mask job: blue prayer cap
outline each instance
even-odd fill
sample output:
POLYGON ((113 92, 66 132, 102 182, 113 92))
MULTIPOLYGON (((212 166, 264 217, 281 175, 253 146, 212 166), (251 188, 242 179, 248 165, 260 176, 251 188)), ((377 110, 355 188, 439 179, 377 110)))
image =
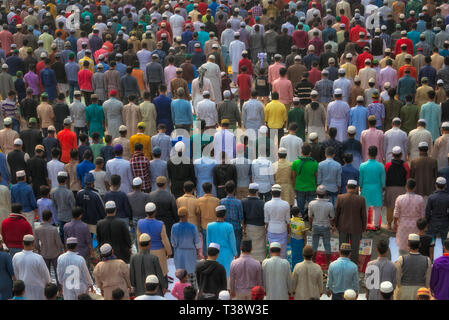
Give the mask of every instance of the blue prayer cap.
POLYGON ((94 175, 92 173, 88 173, 85 175, 84 182, 87 183, 93 183, 95 180, 94 175))

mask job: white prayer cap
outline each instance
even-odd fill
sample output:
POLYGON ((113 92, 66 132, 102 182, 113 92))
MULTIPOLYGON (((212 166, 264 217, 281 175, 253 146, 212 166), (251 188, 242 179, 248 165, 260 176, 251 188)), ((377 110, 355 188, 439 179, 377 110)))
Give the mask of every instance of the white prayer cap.
POLYGON ((361 82, 361 80, 359 76, 355 76, 354 78, 354 82, 361 82))
POLYGON ((209 248, 214 248, 218 250, 220 250, 220 245, 216 243, 213 243, 213 242, 209 244, 209 248))
POLYGON ((100 253, 104 255, 110 253, 112 250, 112 246, 108 243, 103 244, 100 248, 100 253))
POLYGON ((418 120, 418 123, 422 123, 426 124, 426 120, 422 118, 418 120))
POLYGON ((314 51, 315 49, 314 45, 309 45, 308 50, 310 51, 314 51))
POLYGON ((389 281, 383 281, 380 285, 380 292, 385 293, 389 293, 393 292, 394 289, 392 283, 389 281))
POLYGON ((381 28, 381 30, 387 30, 387 29, 386 25, 382 25, 381 28))
POLYGON ((145 207, 145 212, 154 212, 156 209, 156 205, 152 202, 150 202, 146 204, 145 207))
POLYGON ((363 104, 364 100, 363 96, 357 96, 356 101, 358 102, 362 102, 363 104))
POLYGON ((210 94, 210 92, 206 90, 206 91, 203 92, 203 96, 209 96, 210 94))
POLYGON ((249 185, 249 189, 252 190, 259 190, 259 186, 258 183, 252 183, 249 185))
POLYGON ((341 23, 340 26, 340 28, 344 28, 347 26, 343 23, 341 23))
MULTIPOLYGON (((40 58, 46 58, 47 57, 47 53, 43 52, 42 52, 40 56, 40 58)), ((4 66, 6 65, 3 65, 3 68, 6 68, 4 66)))
POLYGON ((17 178, 24 177, 25 177, 26 174, 24 170, 21 170, 16 172, 16 176, 17 178))
POLYGON ((371 78, 367 81, 370 83, 375 83, 376 82, 374 78, 371 78))
POLYGON ((332 57, 328 59, 328 63, 335 63, 335 59, 332 57))
POLYGON ((12 119, 11 117, 8 117, 4 118, 4 122, 3 120, 4 125, 11 125, 12 123, 12 119))
POLYGON ((347 53, 346 55, 346 59, 352 59, 352 57, 353 57, 351 53, 347 53))
POLYGON ((281 244, 278 242, 273 242, 271 243, 270 244, 270 249, 273 248, 279 248, 279 249, 281 248, 281 244))
POLYGON ((277 184, 276 184, 272 186, 271 191, 280 191, 278 192, 282 191, 282 189, 281 185, 277 184))
POLYGON ((281 59, 282 57, 282 55, 280 54, 275 54, 274 57, 276 59, 281 59))
POLYGON ((412 233, 410 235, 409 233, 408 240, 411 241, 420 241, 420 236, 418 234, 412 233))
POLYGON ((140 177, 135 177, 137 178, 134 178, 132 182, 133 186, 138 186, 142 185, 143 181, 142 180, 140 177))
POLYGON ((449 122, 445 121, 447 122, 443 122, 441 126, 443 128, 449 128, 449 122))
POLYGON ((240 33, 239 32, 235 32, 234 35, 236 37, 240 36, 240 33))
POLYGON ((229 98, 231 96, 231 92, 229 90, 225 90, 223 93, 223 95, 225 98, 229 98))
POLYGON ((356 132, 356 127, 351 125, 351 127, 350 125, 347 129, 347 133, 351 134, 355 134, 356 132))
POLYGON ((444 84, 444 81, 441 79, 440 78, 437 82, 437 84, 444 84))
POLYGON ((16 138, 14 141, 14 145, 18 146, 21 145, 19 146, 23 145, 23 142, 20 138, 16 138))
POLYGON ((151 275, 149 275, 146 277, 145 284, 159 284, 159 280, 157 276, 153 274, 151 275))
POLYGON ((147 242, 151 241, 151 237, 150 235, 146 233, 142 233, 139 238, 139 242, 147 242))
POLYGON ((124 125, 120 125, 119 130, 119 132, 122 132, 127 131, 127 127, 124 125))
POLYGON ((114 201, 109 201, 105 203, 105 209, 115 209, 116 207, 116 205, 114 201))
POLYGON ((403 153, 402 152, 402 150, 400 146, 395 146, 394 148, 393 146, 392 153, 396 155, 403 153))
POLYGON ((31 242, 35 240, 34 236, 30 234, 26 234, 28 235, 24 235, 23 240, 24 241, 31 242))
POLYGON ((418 148, 422 148, 427 147, 428 149, 428 143, 424 141, 422 141, 418 144, 418 148))
POLYGON ((318 96, 318 92, 316 90, 312 90, 310 94, 312 96, 318 96))
POLYGON ((179 141, 175 144, 174 148, 176 152, 183 152, 185 150, 185 146, 184 142, 180 141, 179 141))
POLYGON ((68 173, 65 171, 60 171, 57 173, 57 177, 68 177, 68 173))
POLYGON ((405 17, 405 16, 402 12, 399 16, 400 19, 404 19, 405 17))
POLYGON ((319 185, 316 190, 317 195, 318 194, 322 194, 320 195, 326 194, 326 187, 323 185, 319 185))
POLYGON ((347 185, 357 186, 358 184, 356 180, 351 179, 347 181, 347 185))
POLYGON ((336 88, 334 92, 335 95, 342 95, 343 92, 342 91, 340 88, 336 88))
POLYGON ((436 180, 436 184, 443 185, 445 185, 447 182, 445 178, 443 177, 438 177, 436 180))
POLYGON ((300 102, 300 98, 298 97, 294 97, 293 99, 293 103, 298 102, 299 103, 300 102))
POLYGON ((268 131, 268 127, 264 125, 259 128, 259 132, 262 134, 266 134, 268 131))
POLYGON ((395 122, 399 122, 400 124, 401 120, 399 117, 394 117, 396 118, 393 118, 392 122, 395 123, 395 122))
POLYGON ((282 147, 278 149, 278 153, 281 154, 287 154, 287 149, 283 147, 282 147))
POLYGON ((346 73, 345 69, 341 68, 338 70, 339 75, 340 74, 344 74, 343 75, 346 73))
POLYGON ((391 87, 391 86, 390 82, 385 82, 384 85, 385 90, 386 89, 391 87))
POLYGON ((66 242, 66 244, 77 244, 78 242, 77 238, 75 237, 69 237, 66 242))
POLYGON ((294 60, 298 61, 302 60, 301 56, 300 55, 296 55, 294 58, 294 60))
POLYGON ((315 132, 313 132, 309 134, 309 140, 311 140, 311 141, 316 139, 318 138, 318 134, 315 132))
POLYGON ((352 289, 347 289, 344 293, 344 299, 347 300, 356 300, 357 296, 356 292, 352 289))
POLYGON ((225 211, 226 209, 226 207, 224 205, 220 205, 216 207, 215 210, 217 212, 221 211, 225 211))
POLYGON ((371 60, 369 59, 365 59, 364 63, 366 64, 370 64, 371 62, 371 60))
POLYGON ((229 291, 225 290, 223 290, 219 292, 219 298, 217 299, 222 300, 230 300, 230 295, 229 291))

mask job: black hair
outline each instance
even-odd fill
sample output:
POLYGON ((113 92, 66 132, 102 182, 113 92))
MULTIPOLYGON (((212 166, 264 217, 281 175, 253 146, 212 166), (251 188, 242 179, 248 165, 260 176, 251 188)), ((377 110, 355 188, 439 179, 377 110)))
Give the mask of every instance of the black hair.
POLYGON ((138 142, 134 145, 135 152, 136 151, 142 151, 143 149, 143 144, 142 144, 138 142))
POLYGON ((295 217, 299 216, 300 212, 301 212, 299 208, 300 207, 294 206, 290 209, 290 211, 291 215, 295 217))
POLYGON ((272 95, 272 100, 278 100, 279 98, 279 93, 277 92, 273 92, 272 95))
POLYGON ((186 192, 191 192, 193 191, 195 186, 193 182, 191 181, 188 181, 184 182, 184 183, 183 187, 185 191, 186 192))
POLYGON ((110 179, 111 179, 111 185, 116 186, 117 186, 121 184, 121 176, 119 175, 113 174, 115 175, 112 175, 110 179))
POLYGON ((44 210, 42 213, 42 217, 43 221, 50 221, 52 218, 52 212, 49 210, 44 210))
POLYGON ((328 133, 330 137, 331 138, 335 138, 337 134, 337 128, 333 127, 331 127, 330 129, 329 127, 328 133))
POLYGON ((42 197, 46 197, 50 192, 50 188, 48 186, 44 185, 43 185, 41 186, 40 186, 39 190, 42 197))
POLYGON ((81 294, 79 294, 77 298, 79 299, 77 300, 93 300, 89 294, 85 293, 81 294))
POLYGON ((218 249, 213 247, 209 247, 207 250, 207 256, 217 256, 219 254, 219 250, 218 249))
POLYGON ((420 246, 420 241, 409 240, 408 243, 411 250, 418 250, 420 246))
POLYGON ((195 300, 196 296, 197 293, 195 288, 192 286, 188 286, 183 289, 184 299, 185 300, 195 300))
POLYGON ((312 149, 310 144, 306 143, 301 147, 301 151, 303 155, 309 155, 311 153, 312 149))
POLYGON ((12 203, 11 208, 11 212, 16 214, 20 214, 22 210, 22 205, 19 203, 12 203))
POLYGON ((51 150, 51 154, 53 158, 56 158, 60 156, 61 152, 62 151, 58 148, 54 148, 51 150))
POLYGON ((325 151, 326 156, 334 156, 336 152, 335 153, 335 148, 331 146, 330 146, 326 148, 325 151))
POLYGON ((347 163, 352 163, 353 159, 353 154, 351 153, 345 153, 344 156, 344 162, 347 163))
POLYGON ((210 182, 206 182, 202 184, 203 191, 206 193, 211 193, 212 189, 212 184, 210 182))
POLYGON ((281 193, 281 191, 272 191, 272 196, 275 197, 280 197, 281 193))
POLYGON ((241 243, 241 251, 245 253, 247 253, 251 252, 252 248, 252 240, 243 240, 241 243))
POLYGON ((50 299, 55 297, 58 293, 58 287, 56 284, 49 282, 51 283, 47 283, 44 289, 44 294, 46 298, 46 299, 50 299))
POLYGON ((121 288, 117 288, 112 291, 112 299, 115 300, 122 300, 124 296, 125 293, 124 292, 121 288))
POLYGON ((407 187, 409 190, 413 190, 416 186, 416 184, 417 184, 415 179, 411 178, 409 179, 408 179, 406 183, 407 187))
POLYGON ((230 180, 225 183, 225 189, 226 193, 230 194, 234 192, 235 190, 235 185, 234 181, 230 180))
POLYGON ((377 146, 371 145, 373 146, 369 146, 368 151, 368 155, 371 157, 376 157, 378 153, 378 151, 377 146))
POLYGON ((77 206, 72 209, 72 216, 73 218, 77 218, 81 216, 83 213, 83 209, 81 207, 77 206))
POLYGON ((280 253, 281 252, 281 248, 273 247, 274 248, 270 248, 270 252, 273 253, 280 253))
POLYGON ((423 230, 427 227, 428 223, 426 218, 421 218, 416 221, 416 225, 419 230, 423 230))
POLYGON ((389 247, 389 244, 387 240, 383 239, 380 239, 377 245, 377 249, 380 254, 384 254, 388 251, 389 247))
POLYGON ((25 285, 24 281, 20 280, 16 280, 14 281, 13 282, 13 289, 12 287, 13 295, 15 296, 19 296, 23 295, 23 294, 25 290, 25 285))

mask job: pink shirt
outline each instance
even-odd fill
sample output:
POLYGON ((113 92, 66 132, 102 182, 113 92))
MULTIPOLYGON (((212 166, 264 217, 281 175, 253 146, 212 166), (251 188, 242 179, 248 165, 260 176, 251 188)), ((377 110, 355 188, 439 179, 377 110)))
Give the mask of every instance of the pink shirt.
POLYGON ((167 88, 168 92, 171 92, 171 88, 170 84, 171 80, 175 78, 176 76, 176 70, 177 68, 173 65, 168 65, 164 70, 164 75, 167 88))
POLYGON ((273 65, 269 66, 268 71, 268 82, 271 84, 280 77, 280 76, 279 72, 281 68, 285 67, 285 65, 281 63, 277 62, 276 61, 273 65))
POLYGON ((179 300, 184 300, 184 295, 183 291, 185 287, 187 287, 191 286, 191 283, 187 282, 186 283, 176 282, 174 285, 174 286, 171 291, 172 296, 173 296, 179 300))
POLYGON ((398 83, 398 78, 397 71, 390 66, 386 66, 386 67, 380 70, 380 73, 378 83, 381 88, 383 88, 383 87, 386 82, 390 82, 390 84, 392 88, 396 88, 398 83))
POLYGON ((279 101, 283 103, 284 104, 288 104, 292 103, 293 99, 293 90, 292 86, 291 81, 284 77, 285 78, 279 78, 273 82, 273 92, 278 92, 279 94, 279 101))
POLYGON ((1 45, 2 49, 5 51, 5 55, 7 55, 10 53, 11 49, 11 44, 14 42, 13 39, 12 33, 6 30, 2 30, 0 33, 0 37, 1 45))
POLYGON ((376 159, 378 162, 383 163, 384 154, 383 153, 383 147, 384 135, 383 131, 375 128, 370 128, 362 131, 360 141, 362 145, 362 151, 363 161, 367 161, 369 157, 368 154, 368 148, 373 145, 376 146, 378 151, 376 159))

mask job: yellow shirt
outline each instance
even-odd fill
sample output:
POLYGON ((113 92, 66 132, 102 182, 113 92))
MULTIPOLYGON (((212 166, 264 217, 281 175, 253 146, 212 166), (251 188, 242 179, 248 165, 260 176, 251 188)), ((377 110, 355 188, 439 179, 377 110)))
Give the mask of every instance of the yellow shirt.
POLYGON ((306 229, 305 224, 302 218, 298 217, 292 217, 290 223, 290 227, 292 235, 295 235, 296 238, 301 238, 303 237, 303 233, 305 230, 306 229))
POLYGON ((146 158, 150 160, 151 160, 151 139, 149 136, 142 133, 138 133, 132 136, 131 136, 129 140, 130 150, 131 156, 134 152, 134 147, 136 143, 141 143, 143 146, 143 152, 146 158))
POLYGON ((265 106, 264 113, 265 111, 265 121, 267 124, 269 128, 278 129, 283 128, 287 120, 287 113, 285 105, 278 100, 273 100, 265 106))
POLYGON ((345 70, 346 76, 348 78, 354 79, 357 74, 357 68, 354 64, 347 62, 340 67, 345 70))

